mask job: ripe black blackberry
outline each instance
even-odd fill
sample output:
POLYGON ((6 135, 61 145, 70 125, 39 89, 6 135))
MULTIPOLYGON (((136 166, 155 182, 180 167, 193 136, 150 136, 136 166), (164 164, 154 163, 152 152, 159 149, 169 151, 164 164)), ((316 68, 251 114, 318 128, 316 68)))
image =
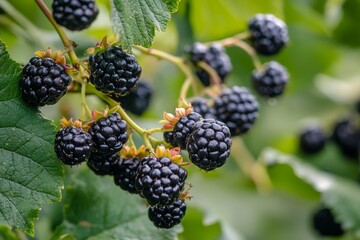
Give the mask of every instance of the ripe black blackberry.
POLYGON ((250 40, 256 52, 263 55, 268 56, 276 54, 287 44, 288 40, 288 32, 286 24, 281 20, 270 14, 257 14, 249 20, 248 24, 248 28, 251 35, 250 40))
MULTIPOLYGON (((232 65, 230 59, 224 49, 220 44, 214 44, 209 47, 201 43, 198 42, 187 48, 184 50, 190 55, 190 59, 195 65, 199 62, 202 61, 206 63, 216 71, 222 82, 224 82, 225 78, 229 73, 232 69, 232 65)), ((198 77, 204 86, 209 86, 211 83, 209 74, 204 70, 200 68, 197 68, 196 73, 198 77)))
POLYGON ((321 235, 324 236, 342 236, 344 233, 340 223, 336 221, 335 217, 334 216, 329 208, 322 208, 315 212, 312 220, 314 229, 321 235))
POLYGON ((247 132, 251 127, 254 123, 258 115, 258 111, 259 105, 254 96, 244 87, 235 86, 231 88, 224 89, 219 97, 215 101, 214 107, 215 111, 215 117, 220 121, 225 123, 230 130, 232 136, 234 136, 247 132))
POLYGON ((326 142, 326 136, 324 132, 318 127, 311 127, 303 130, 300 136, 300 150, 301 150, 306 153, 311 154, 317 153, 324 149, 326 142))
POLYGON ((24 101, 31 105, 36 106, 52 105, 59 101, 61 97, 65 94, 67 90, 67 86, 71 83, 71 78, 65 70, 64 66, 56 62, 50 58, 45 58, 43 59, 37 56, 35 56, 27 63, 23 69, 22 73, 22 77, 20 80, 20 85, 22 97, 24 101))
POLYGON ((95 85, 96 89, 102 92, 110 95, 111 97, 118 98, 127 94, 135 87, 138 82, 141 72, 141 68, 134 56, 124 51, 118 46, 109 46, 105 51, 90 55, 89 59, 89 63, 91 72, 90 77, 90 82, 95 85))
POLYGON ((135 186, 139 193, 141 197, 145 198, 150 205, 169 205, 173 203, 178 198, 180 194, 183 189, 187 175, 187 171, 180 166, 173 162, 169 158, 165 157, 156 158, 148 156, 141 161, 140 165, 137 170, 137 175, 135 181, 135 186))
POLYGON ((191 112, 191 113, 183 117, 181 117, 175 125, 173 130, 174 138, 176 145, 180 147, 181 149, 185 149, 186 145, 187 139, 192 130, 192 129, 196 122, 197 122, 202 119, 201 115, 195 112, 191 112))
POLYGON ((180 223, 186 212, 186 205, 184 200, 177 199, 174 203, 170 205, 160 206, 151 206, 148 210, 148 216, 155 226, 159 228, 163 228, 168 229, 180 223))
POLYGON ((101 118, 92 124, 91 128, 89 129, 89 133, 92 137, 94 144, 93 150, 92 152, 96 154, 103 154, 110 155, 115 153, 119 151, 128 140, 127 123, 122 119, 118 113, 113 113, 106 117, 101 118))
POLYGON ((228 127, 223 123, 214 119, 205 119, 198 122, 194 125, 192 133, 189 135, 187 143, 186 149, 189 155, 189 159, 196 165, 200 168, 209 171, 213 170, 223 165, 230 154, 230 149, 232 144, 230 131, 228 127))
POLYGON ((92 170, 95 174, 103 176, 106 175, 113 175, 116 166, 118 161, 120 160, 120 156, 117 152, 115 153, 110 155, 104 154, 100 154, 92 153, 89 158, 87 162, 88 167, 92 170))
POLYGON ((178 145, 174 137, 174 132, 172 131, 164 131, 163 133, 163 137, 165 142, 170 144, 173 147, 178 147, 178 145))
POLYGON ((200 97, 196 97, 191 101, 191 105, 193 109, 194 112, 198 113, 204 118, 215 118, 215 113, 214 109, 207 104, 207 100, 204 98, 200 97))
POLYGON ((354 125, 350 119, 346 119, 337 123, 334 128, 332 137, 335 142, 340 149, 342 153, 346 156, 355 160, 358 160, 358 158, 360 150, 360 129, 354 125))
POLYGON ((153 88, 148 82, 140 80, 135 88, 132 89, 129 93, 130 94, 120 97, 115 96, 117 95, 110 95, 113 99, 119 102, 120 102, 121 106, 125 109, 136 115, 141 116, 148 108, 150 104, 152 98, 153 92, 153 88))
POLYGON ((88 28, 96 18, 98 14, 98 9, 96 5, 94 0, 54 0, 52 4, 53 14, 54 18, 58 24, 63 26, 70 30, 75 31, 75 30, 79 31, 88 28))
POLYGON ((286 69, 282 65, 275 61, 270 61, 272 62, 267 63, 263 71, 254 71, 252 75, 252 80, 254 87, 259 94, 268 97, 274 97, 282 94, 288 82, 289 75, 286 69))
POLYGON ((114 177, 114 181, 116 185, 120 186, 120 188, 131 193, 137 194, 139 193, 137 189, 135 188, 135 184, 136 172, 140 164, 141 159, 137 157, 133 157, 135 158, 129 158, 125 159, 121 158, 117 163, 115 168, 114 177))
POLYGON ((55 137, 55 142, 54 149, 57 156, 64 164, 69 165, 76 165, 81 163, 88 159, 90 155, 92 148, 93 144, 92 139, 90 134, 85 132, 81 129, 73 126, 69 126, 61 129, 57 133, 55 137))

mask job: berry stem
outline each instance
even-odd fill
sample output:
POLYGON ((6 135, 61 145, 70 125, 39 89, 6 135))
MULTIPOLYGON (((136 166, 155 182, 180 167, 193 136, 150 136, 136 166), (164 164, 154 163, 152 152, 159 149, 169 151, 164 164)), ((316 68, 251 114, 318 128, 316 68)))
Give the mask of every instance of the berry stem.
POLYGON ((251 37, 251 33, 246 31, 246 32, 241 33, 228 38, 225 38, 217 41, 206 43, 206 45, 216 44, 220 44, 225 47, 229 46, 233 46, 234 45, 238 42, 251 37))
POLYGON ((185 101, 186 101, 187 94, 190 87, 192 83, 193 82, 191 78, 187 78, 183 84, 181 88, 179 100, 178 104, 179 106, 185 101))
POLYGON ((242 49, 251 57, 255 67, 257 71, 261 71, 263 68, 263 66, 257 54, 253 48, 250 45, 243 41, 238 41, 238 42, 234 44, 236 46, 242 49))
POLYGON ((151 135, 152 134, 158 132, 163 132, 163 129, 161 128, 154 128, 146 130, 147 133, 151 135))
POLYGON ((180 57, 175 56, 170 54, 156 49, 151 48, 145 48, 141 46, 135 45, 134 44, 134 48, 135 48, 146 54, 154 56, 159 58, 168 60, 174 64, 185 74, 186 78, 186 79, 190 79, 192 84, 193 89, 196 94, 199 92, 196 83, 195 79, 190 66, 189 65, 187 61, 180 57))
POLYGON ((205 62, 202 61, 197 64, 197 65, 208 73, 210 77, 210 80, 213 85, 217 85, 217 86, 221 85, 221 80, 219 76, 215 70, 209 65, 205 62))
POLYGON ((86 82, 82 82, 84 83, 81 83, 81 117, 79 117, 83 120, 85 120, 87 114, 87 117, 91 118, 92 115, 90 110, 87 104, 86 99, 86 87, 87 83, 86 82))
POLYGON ((260 161, 256 161, 240 137, 235 137, 231 140, 233 140, 233 146, 231 150, 231 153, 240 168, 255 184, 259 192, 264 193, 268 192, 271 189, 272 185, 270 178, 267 173, 266 169, 260 161))
POLYGON ((75 43, 71 40, 69 39, 61 26, 57 24, 52 14, 46 5, 43 1, 44 0, 35 0, 41 10, 51 23, 57 32, 64 46, 68 51, 68 54, 72 63, 72 64, 77 65, 80 63, 78 58, 73 48, 74 48, 75 43))

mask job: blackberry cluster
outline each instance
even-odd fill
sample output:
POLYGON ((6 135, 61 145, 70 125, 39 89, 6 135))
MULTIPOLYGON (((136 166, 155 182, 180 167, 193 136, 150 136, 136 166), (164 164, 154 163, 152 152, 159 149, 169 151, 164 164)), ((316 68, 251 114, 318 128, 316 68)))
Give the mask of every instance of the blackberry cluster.
POLYGON ((174 141, 176 142, 176 146, 178 146, 182 149, 186 149, 186 145, 187 139, 189 135, 192 131, 192 129, 196 122, 197 122, 202 118, 201 115, 195 112, 193 112, 179 119, 179 120, 175 125, 173 131, 174 141))
POLYGON ((270 61, 272 62, 267 63, 265 69, 262 71, 254 71, 252 75, 252 79, 253 85, 256 91, 261 95, 268 97, 274 97, 282 94, 288 82, 289 75, 286 69, 282 65, 275 61, 270 61))
POLYGON ((172 131, 164 131, 163 133, 163 137, 165 142, 170 144, 173 147, 178 147, 177 143, 175 139, 174 132, 172 131))
POLYGON ((128 140, 127 123, 122 119, 118 113, 113 113, 106 117, 101 118, 94 123, 92 125, 88 132, 91 136, 93 140, 94 144, 93 153, 101 155, 102 154, 111 155, 119 151, 128 140))
POLYGON ((232 136, 236 136, 243 133, 247 132, 251 127, 254 123, 258 115, 258 111, 259 105, 254 96, 244 87, 235 86, 231 88, 224 89, 220 95, 215 101, 214 107, 215 111, 215 115, 216 119, 226 124, 230 131, 232 136))
POLYGON ((320 128, 316 127, 312 127, 310 128, 304 129, 300 136, 300 149, 304 152, 310 154, 318 153, 319 152, 323 149, 324 149, 326 142, 326 136, 322 130, 320 128))
POLYGON ((88 28, 96 18, 98 14, 98 9, 96 5, 94 0, 54 0, 52 4, 53 12, 53 16, 55 20, 58 24, 63 26, 70 30, 75 31, 79 31, 88 28))
POLYGON ((339 122, 335 125, 332 137, 335 142, 341 151, 344 155, 355 160, 357 160, 359 155, 360 149, 360 129, 355 126, 350 119, 346 119, 339 122))
POLYGON ((151 206, 148 210, 148 216, 155 226, 159 228, 164 228, 168 229, 180 223, 186 212, 186 205, 184 200, 177 199, 174 203, 170 205, 160 206, 151 206))
POLYGON ((169 205, 174 203, 178 199, 180 194, 183 189, 187 175, 187 171, 180 166, 172 162, 169 158, 165 157, 157 158, 148 156, 143 159, 140 164, 137 170, 137 175, 135 181, 135 186, 139 193, 141 197, 145 198, 150 205, 169 205))
POLYGON ((129 94, 126 95, 121 97, 117 97, 116 95, 110 95, 113 99, 119 102, 120 102, 121 106, 125 109, 136 115, 141 116, 148 108, 150 104, 152 98, 153 92, 153 88, 148 82, 140 80, 135 88, 131 89, 129 93, 129 94))
POLYGON ((45 58, 43 59, 37 56, 35 56, 27 63, 23 69, 22 73, 22 77, 20 81, 20 85, 22 97, 24 101, 31 105, 35 106, 39 106, 50 105, 57 103, 60 99, 67 91, 67 87, 71 82, 71 78, 65 70, 64 66, 56 62, 50 58, 45 58))
POLYGON ((93 144, 92 140, 91 135, 85 132, 80 128, 70 126, 61 129, 56 133, 55 140, 54 149, 57 156, 64 164, 69 165, 76 165, 81 163, 88 159, 90 155, 92 148, 93 144))
MULTIPOLYGON (((232 69, 232 65, 230 59, 226 53, 224 48, 218 44, 214 44, 208 47, 206 45, 197 42, 190 47, 188 47, 184 50, 190 55, 190 59, 195 65, 202 61, 206 63, 216 71, 222 82, 224 82, 225 78, 229 73, 232 69)), ((204 86, 210 86, 211 83, 209 74, 204 70, 200 68, 197 68, 196 73, 198 77, 204 86)))
POLYGON ((191 101, 191 105, 193 109, 193 111, 199 114, 204 118, 215 118, 215 113, 214 109, 207 104, 207 100, 204 98, 200 97, 196 97, 191 101))
POLYGON ((106 94, 108 94, 116 100, 120 97, 126 95, 135 87, 138 82, 141 72, 141 68, 134 56, 124 51, 118 46, 110 46, 105 51, 94 54, 89 57, 89 63, 91 72, 90 77, 90 81, 96 88, 98 90, 106 94))
POLYGON ((333 214, 329 208, 321 208, 314 214, 313 219, 313 226, 314 228, 320 235, 325 236, 332 236, 336 237, 337 236, 342 236, 344 233, 344 229, 343 231, 342 227, 339 222, 337 222, 333 214))
POLYGON ((92 153, 89 158, 87 162, 88 167, 92 170, 95 174, 103 176, 106 175, 112 175, 114 174, 114 170, 117 164, 120 160, 120 156, 117 152, 115 153, 110 155, 104 154, 100 154, 92 153))
POLYGON ((137 194, 140 192, 135 188, 135 184, 136 174, 137 170, 140 165, 141 159, 136 157, 132 158, 122 159, 119 162, 118 160, 113 174, 114 176, 114 181, 116 185, 120 186, 120 188, 131 193, 137 194))
POLYGON ((288 32, 286 24, 281 20, 270 14, 258 14, 249 20, 248 24, 248 28, 251 35, 250 40, 254 48, 258 53, 263 55, 268 56, 276 54, 287 44, 288 40, 288 32))
POLYGON ((200 168, 209 171, 213 170, 223 165, 230 154, 231 143, 232 144, 230 131, 228 127, 223 123, 214 119, 205 119, 200 121, 199 121, 194 125, 193 130, 189 137, 187 141, 186 149, 189 155, 189 159, 196 165, 200 168))

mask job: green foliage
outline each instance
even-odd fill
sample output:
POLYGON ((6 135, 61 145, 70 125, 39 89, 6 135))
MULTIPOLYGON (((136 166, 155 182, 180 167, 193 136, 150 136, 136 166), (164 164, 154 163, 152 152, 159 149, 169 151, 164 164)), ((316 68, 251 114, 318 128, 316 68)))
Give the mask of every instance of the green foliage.
POLYGON ((152 44, 155 33, 155 30, 161 31, 165 31, 167 22, 171 19, 171 13, 175 12, 178 8, 179 0, 136 0, 111 0, 112 6, 112 20, 115 31, 119 34, 120 40, 120 44, 126 49, 130 49, 133 44, 142 45, 149 48, 152 44))
POLYGON ((96 176, 88 171, 84 171, 74 176, 71 184, 66 187, 64 206, 64 221, 57 229, 52 239, 56 240, 61 236, 68 234, 74 236, 76 240, 88 239, 97 240, 120 239, 137 239, 141 240, 162 239, 167 240, 174 239, 180 228, 175 228, 168 230, 156 229, 147 217, 147 208, 145 202, 138 196, 129 194, 114 184, 112 179, 108 177, 102 177, 96 176))
MULTIPOLYGON (((294 175, 306 183, 310 184, 314 189, 320 193, 322 202, 333 210, 337 219, 342 223, 342 227, 347 230, 353 231, 358 238, 360 238, 360 192, 359 184, 353 182, 321 171, 291 156, 285 155, 273 149, 264 150, 263 158, 270 167, 270 171, 284 164, 290 166, 291 169, 284 170, 283 172, 290 171, 294 175)), ((284 178, 283 181, 288 180, 284 178)))
POLYGON ((42 117, 37 110, 31 108, 20 99, 19 82, 21 74, 21 68, 17 63, 10 59, 4 44, 0 41, 0 110, 2 117, 0 123, 0 157, 1 155, 0 176, 1 185, 0 192, 0 223, 15 227, 31 235, 34 235, 34 220, 38 218, 38 213, 42 205, 56 201, 60 201, 61 196, 60 191, 63 185, 62 180, 62 168, 53 151, 54 129, 50 122, 42 117))

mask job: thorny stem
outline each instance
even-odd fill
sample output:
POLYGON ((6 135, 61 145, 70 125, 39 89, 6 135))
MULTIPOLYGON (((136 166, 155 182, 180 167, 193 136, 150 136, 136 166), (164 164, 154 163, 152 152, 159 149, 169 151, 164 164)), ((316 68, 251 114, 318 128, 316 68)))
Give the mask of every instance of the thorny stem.
MULTIPOLYGON (((195 79, 191 69, 187 61, 180 57, 175 56, 165 52, 155 49, 145 48, 141 46, 135 45, 134 44, 134 48, 135 48, 146 54, 154 56, 163 59, 167 60, 171 62, 177 66, 185 75, 186 79, 190 79, 194 92, 197 93, 198 91, 195 79)), ((187 94, 185 93, 186 94, 181 94, 181 97, 187 94)), ((188 87, 185 87, 186 91, 188 90, 188 87)))
POLYGON ((72 64, 77 65, 79 64, 79 60, 73 48, 75 43, 68 38, 63 29, 63 28, 58 25, 52 15, 52 14, 46 5, 43 1, 44 0, 35 0, 35 1, 38 5, 44 14, 48 19, 51 23, 57 32, 63 44, 68 51, 68 54, 72 63, 72 64))
POLYGON ((267 173, 265 168, 261 162, 255 160, 248 150, 244 143, 240 137, 233 137, 233 146, 231 150, 232 155, 235 159, 240 168, 255 184, 259 192, 264 193, 268 192, 271 189, 272 185, 271 181, 267 173))

